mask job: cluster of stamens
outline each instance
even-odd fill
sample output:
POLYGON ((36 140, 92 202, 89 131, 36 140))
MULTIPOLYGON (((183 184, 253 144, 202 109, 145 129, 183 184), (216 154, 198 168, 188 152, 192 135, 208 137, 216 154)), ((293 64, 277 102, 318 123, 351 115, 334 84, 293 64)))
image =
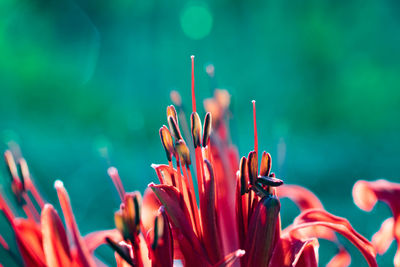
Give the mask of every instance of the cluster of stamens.
POLYGON ((255 144, 255 150, 250 151, 247 158, 243 156, 240 161, 239 173, 240 183, 240 187, 241 195, 243 195, 251 190, 257 194, 262 197, 268 195, 273 194, 273 187, 277 187, 283 184, 283 180, 276 178, 274 173, 271 173, 272 159, 270 154, 263 150, 260 166, 260 170, 258 170, 258 141, 257 137, 256 116, 255 101, 253 101, 253 105, 255 144))

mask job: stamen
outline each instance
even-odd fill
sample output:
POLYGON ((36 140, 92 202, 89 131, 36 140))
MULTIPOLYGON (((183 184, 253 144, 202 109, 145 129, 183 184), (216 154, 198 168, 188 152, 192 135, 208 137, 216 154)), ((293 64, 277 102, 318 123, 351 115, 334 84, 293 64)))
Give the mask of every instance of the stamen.
POLYGON ((19 163, 21 170, 22 175, 25 185, 26 189, 30 191, 32 193, 33 197, 42 210, 43 206, 44 207, 45 202, 33 183, 29 170, 28 166, 25 159, 23 158, 22 157, 19 161, 19 163))
POLYGON ((172 116, 168 116, 168 122, 170 129, 171 133, 175 139, 176 140, 183 140, 179 128, 177 124, 177 122, 172 116))
POLYGON ((129 254, 129 252, 124 249, 125 248, 121 246, 108 237, 105 238, 105 239, 108 245, 123 259, 131 266, 135 266, 135 265, 129 254))
POLYGON ((254 100, 252 100, 253 108, 253 114, 254 130, 254 150, 256 154, 256 159, 258 163, 258 141, 257 130, 256 113, 256 101, 254 100))
POLYGON ((269 176, 271 168, 272 163, 272 159, 270 154, 264 151, 262 155, 261 161, 260 172, 260 176, 269 176))
POLYGON ((257 178, 256 182, 266 186, 276 187, 282 185, 283 183, 284 182, 280 179, 273 177, 259 176, 259 178, 257 178))
POLYGON ((112 180, 116 189, 117 189, 119 195, 122 202, 124 200, 125 190, 122 184, 122 182, 118 173, 118 170, 114 167, 109 167, 107 171, 108 174, 112 180))
POLYGON ((89 266, 94 263, 92 259, 89 255, 89 252, 80 234, 72 209, 69 196, 64 186, 62 181, 56 180, 54 184, 55 189, 56 189, 59 200, 60 205, 62 210, 67 228, 70 232, 74 241, 79 259, 82 263, 89 266))
POLYGON ((161 213, 157 216, 156 217, 154 223, 154 237, 152 245, 152 249, 154 250, 157 248, 159 241, 162 237, 164 228, 164 219, 161 213))
POLYGON ((119 211, 115 212, 114 215, 114 219, 115 225, 118 230, 121 234, 123 236, 124 240, 127 240, 129 238, 129 234, 127 228, 125 224, 123 215, 120 209, 119 211))
POLYGON ((176 110, 174 106, 172 105, 171 105, 167 107, 167 119, 170 116, 172 116, 177 124, 178 124, 178 119, 176 110))
POLYGON ((9 250, 9 247, 7 243, 4 238, 0 235, 0 243, 3 247, 4 249, 9 250))
POLYGON ((195 150, 196 170, 196 174, 198 186, 199 196, 203 194, 202 186, 203 182, 203 172, 202 174, 203 166, 203 158, 201 148, 201 121, 199 116, 197 112, 193 112, 191 116, 191 126, 193 141, 194 146, 195 150))
POLYGON ((194 55, 191 55, 192 71, 192 106, 193 112, 196 112, 196 105, 195 92, 195 88, 194 71, 194 55))
POLYGON ((197 112, 193 112, 191 115, 190 122, 191 120, 191 129, 193 140, 194 147, 196 150, 196 148, 201 146, 201 121, 199 116, 197 112))
POLYGON ((255 151, 250 151, 252 152, 249 152, 247 164, 248 164, 248 169, 249 183, 252 185, 254 185, 256 178, 257 180, 258 168, 258 164, 255 151))
POLYGON ((4 195, 4 194, 1 189, 0 192, 0 210, 2 210, 8 222, 9 222, 13 227, 14 221, 15 216, 10 207, 8 204, 7 200, 3 197, 4 195))
POLYGON ((203 129, 202 146, 205 147, 208 145, 210 138, 211 131, 212 127, 212 120, 211 113, 209 112, 207 112, 205 116, 203 129))
POLYGON ((171 162, 174 151, 173 142, 170 131, 168 129, 164 124, 163 127, 160 128, 159 132, 163 147, 164 147, 168 161, 169 162, 171 162))
POLYGON ((240 185, 240 189, 241 195, 243 195, 247 192, 248 182, 247 176, 248 170, 247 161, 246 157, 242 157, 240 161, 239 170, 240 185))
POLYGON ((175 148, 179 156, 180 160, 183 163, 181 164, 187 166, 191 165, 191 162, 189 149, 183 139, 182 139, 175 141, 175 148))
POLYGON ((125 207, 123 211, 124 218, 129 228, 128 231, 131 231, 130 236, 130 240, 132 243, 135 242, 135 236, 139 233, 140 227, 140 212, 141 200, 141 196, 139 192, 132 192, 134 193, 129 193, 125 194, 124 201, 125 207))
POLYGON ((13 179, 19 181, 18 172, 16 164, 13 156, 11 151, 10 150, 6 150, 8 151, 5 151, 4 156, 6 163, 9 169, 11 175, 13 179))

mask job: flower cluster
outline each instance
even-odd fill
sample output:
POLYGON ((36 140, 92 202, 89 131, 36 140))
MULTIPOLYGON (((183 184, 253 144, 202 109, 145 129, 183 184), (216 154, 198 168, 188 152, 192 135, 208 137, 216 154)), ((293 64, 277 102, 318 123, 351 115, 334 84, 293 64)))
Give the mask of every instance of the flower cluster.
MULTIPOLYGON (((373 237, 371 242, 355 231, 346 219, 335 216, 324 210, 323 205, 313 193, 298 185, 286 185, 272 173, 272 157, 266 152, 259 153, 256 118, 256 106, 253 100, 254 128, 254 149, 240 159, 236 147, 230 143, 228 120, 230 97, 226 90, 216 90, 213 98, 203 101, 207 112, 202 123, 196 108, 194 85, 194 62, 192 56, 192 111, 189 128, 185 122, 185 115, 179 95, 174 91, 171 98, 176 106, 167 106, 167 123, 159 129, 162 144, 166 154, 167 164, 152 164, 160 184, 150 183, 142 198, 140 192, 126 192, 116 168, 110 166, 108 173, 114 184, 121 200, 120 209, 114 213, 115 229, 99 231, 81 236, 75 220, 68 194, 61 181, 56 181, 55 185, 65 222, 61 220, 55 208, 44 199, 36 189, 25 160, 9 150, 5 152, 5 158, 11 177, 13 193, 25 216, 17 216, 4 196, 0 192, 0 208, 14 231, 20 257, 14 253, 0 234, 0 243, 17 263, 27 266, 105 266, 93 253, 100 244, 108 244, 114 252, 117 266, 229 266, 318 266, 318 238, 328 239, 338 245, 338 251, 327 266, 348 266, 351 260, 350 255, 337 239, 338 232, 355 245, 365 258, 369 266, 376 266, 376 252, 381 254, 385 252, 394 238, 400 248, 400 185, 381 180, 374 182, 359 181, 355 184, 353 192, 354 201, 362 209, 370 211, 378 199, 385 202, 392 208, 393 217, 384 221, 381 228, 373 237), (301 212, 287 228, 281 229, 280 212, 280 198, 289 198, 298 206, 301 212)), ((394 261, 396 266, 400 266, 400 251, 394 261)))

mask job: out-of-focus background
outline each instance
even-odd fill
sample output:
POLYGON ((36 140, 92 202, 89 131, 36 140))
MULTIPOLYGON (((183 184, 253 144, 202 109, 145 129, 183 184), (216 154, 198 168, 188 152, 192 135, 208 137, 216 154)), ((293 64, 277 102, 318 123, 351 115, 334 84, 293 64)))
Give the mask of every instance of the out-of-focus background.
MULTIPOLYGON (((253 145, 251 99, 257 99, 258 125, 260 149, 268 150, 273 156, 273 170, 288 183, 296 183, 307 187, 317 194, 329 212, 348 218, 358 231, 369 238, 379 228, 381 221, 390 215, 388 208, 380 203, 370 214, 360 210, 352 203, 351 190, 356 180, 386 178, 399 182, 400 124, 400 3, 392 0, 315 1, 279 0, 259 1, 154 1, 122 0, 106 1, 84 0, 1 0, 0 6, 0 147, 3 151, 11 141, 18 142, 28 162, 38 187, 49 200, 59 208, 53 184, 55 179, 62 179, 70 195, 80 230, 84 234, 94 230, 113 227, 113 212, 119 207, 118 198, 106 171, 111 164, 117 167, 127 189, 143 191, 148 183, 157 180, 150 164, 167 162, 158 135, 159 126, 166 123, 165 110, 170 101, 169 93, 173 88, 179 91, 186 107, 190 108, 190 54, 196 54, 196 84, 198 101, 211 96, 213 85, 228 89, 232 97, 232 137, 242 155, 246 155, 253 145), (215 81, 210 82, 204 68, 211 63, 215 66, 215 81)), ((282 200, 282 223, 287 226, 298 212, 292 203, 282 200)), ((320 261, 323 266, 335 250, 335 245, 321 240, 320 261)), ((0 178, 3 190, 13 204, 5 164, 1 164, 0 178)), ((379 266, 391 266, 395 248, 393 244, 386 257, 378 257, 379 266)), ((111 265, 113 254, 108 247, 102 247, 97 255, 111 265)), ((0 218, 1 233, 15 249, 8 225, 0 218)), ((362 256, 347 242, 353 254, 353 266, 365 266, 362 256)), ((13 266, 4 250, 0 248, 0 257, 5 266, 13 266)))

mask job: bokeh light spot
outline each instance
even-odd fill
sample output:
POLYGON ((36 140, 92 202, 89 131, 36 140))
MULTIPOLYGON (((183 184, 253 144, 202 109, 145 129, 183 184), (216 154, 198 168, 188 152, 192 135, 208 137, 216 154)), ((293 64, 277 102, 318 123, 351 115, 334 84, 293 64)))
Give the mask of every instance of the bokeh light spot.
POLYGON ((213 18, 207 6, 201 4, 195 3, 197 4, 192 4, 187 6, 182 12, 180 22, 181 20, 181 26, 183 31, 188 37, 192 39, 197 40, 201 39, 207 36, 211 32, 213 22, 213 18))

